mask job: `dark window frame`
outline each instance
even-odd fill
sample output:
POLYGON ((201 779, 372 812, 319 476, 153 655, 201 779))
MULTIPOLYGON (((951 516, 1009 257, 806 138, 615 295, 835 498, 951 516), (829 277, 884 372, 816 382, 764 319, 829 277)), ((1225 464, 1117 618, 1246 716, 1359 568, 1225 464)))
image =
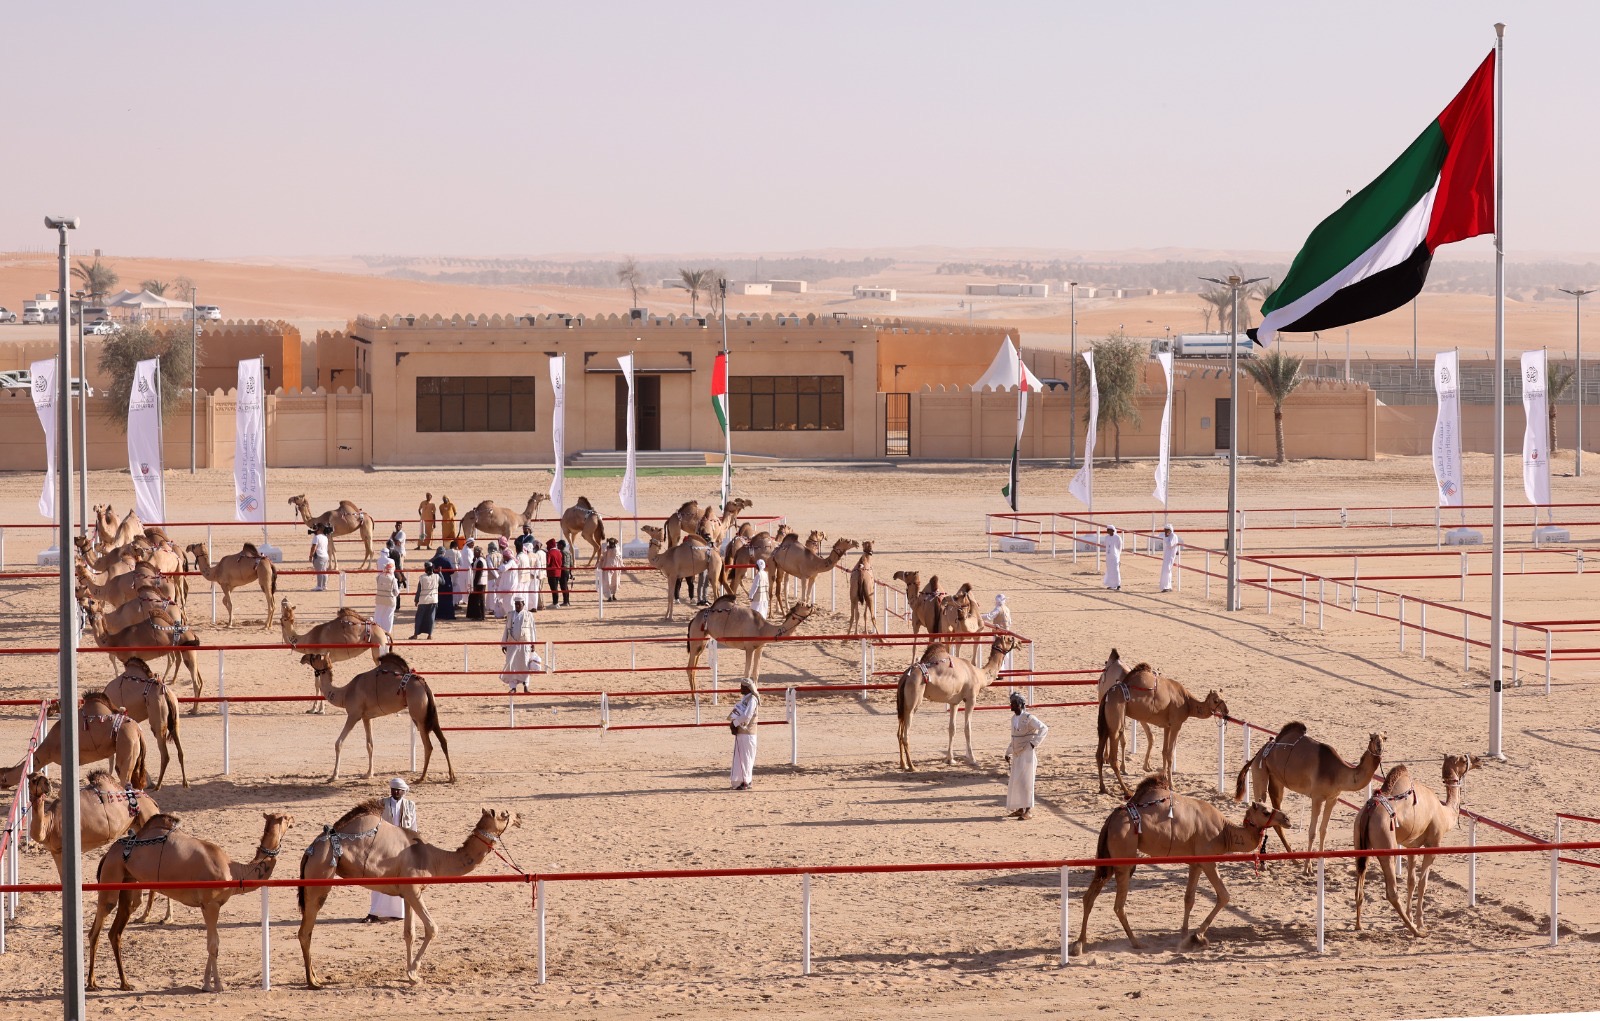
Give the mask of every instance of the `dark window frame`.
POLYGON ((760 375, 756 376, 730 376, 729 381, 729 409, 731 430, 743 432, 786 432, 843 431, 845 427, 844 379, 843 375, 760 375))
POLYGON ((418 376, 416 380, 415 431, 419 433, 488 433, 537 431, 536 378, 531 376, 418 376))

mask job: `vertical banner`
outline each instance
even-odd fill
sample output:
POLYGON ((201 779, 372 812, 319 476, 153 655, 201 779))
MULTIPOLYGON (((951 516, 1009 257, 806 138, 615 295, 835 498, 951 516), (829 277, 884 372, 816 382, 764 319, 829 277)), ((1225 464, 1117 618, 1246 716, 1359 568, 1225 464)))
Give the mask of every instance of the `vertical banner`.
POLYGON ((1166 393, 1159 439, 1159 458, 1155 478, 1154 498, 1165 507, 1168 502, 1168 490, 1171 444, 1171 418, 1174 398, 1173 389, 1173 354, 1169 351, 1161 351, 1157 356, 1163 370, 1166 386, 1166 393))
POLYGON ((728 360, 726 351, 716 354, 713 369, 711 394, 713 409, 724 435, 725 445, 725 454, 721 478, 721 497, 724 508, 731 498, 731 433, 729 421, 728 374, 728 360))
POLYGON ((1069 484, 1069 492, 1093 511, 1093 457, 1096 444, 1099 395, 1092 350, 1082 352, 1082 357, 1087 365, 1089 374, 1089 397, 1087 407, 1088 414, 1083 463, 1069 484))
POLYGON ((552 431, 554 474, 549 495, 555 516, 559 519, 565 509, 564 496, 564 425, 565 403, 565 355, 558 355, 549 357, 549 371, 553 394, 552 431))
POLYGON ((1549 425, 1546 384, 1546 353, 1543 349, 1523 353, 1521 357, 1522 383, 1522 398, 1526 419, 1523 450, 1523 477, 1525 493, 1530 504, 1547 505, 1551 502, 1548 433, 1549 425))
POLYGON ((240 360, 237 371, 236 442, 234 472, 236 502, 235 513, 236 521, 265 523, 265 484, 263 358, 240 360))
POLYGON ((626 426, 626 469, 619 495, 620 502, 629 515, 637 516, 637 468, 635 422, 635 400, 633 370, 633 354, 619 356, 618 360, 627 388, 626 426))
POLYGON ((129 400, 127 435, 130 473, 135 489, 135 508, 143 523, 165 523, 161 426, 161 409, 159 360, 149 359, 137 363, 129 400))
POLYGON ((1454 351, 1438 353, 1435 358, 1434 374, 1438 409, 1432 444, 1432 454, 1440 507, 1464 507, 1464 487, 1460 428, 1458 354, 1454 351))
POLYGON ((56 462, 57 425, 55 407, 57 392, 57 363, 55 358, 33 362, 30 367, 33 401, 44 433, 46 444, 46 472, 44 484, 37 506, 42 517, 53 520, 55 516, 54 500, 57 486, 56 462))
POLYGON ((1010 464, 1008 484, 1002 488, 1002 495, 1007 497, 1010 508, 1013 512, 1019 512, 1019 468, 1020 442, 1024 432, 1027 409, 1028 393, 1027 377, 1023 375, 1018 377, 1017 392, 1017 432, 1010 464))

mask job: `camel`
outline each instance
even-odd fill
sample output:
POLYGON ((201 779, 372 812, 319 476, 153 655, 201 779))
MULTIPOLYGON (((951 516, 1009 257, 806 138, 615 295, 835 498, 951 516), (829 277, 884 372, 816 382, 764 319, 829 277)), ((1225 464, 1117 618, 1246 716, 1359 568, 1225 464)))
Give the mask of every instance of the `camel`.
POLYGON ((1168 777, 1174 776, 1176 746, 1181 728, 1189 718, 1204 719, 1228 716, 1228 709, 1220 694, 1212 689, 1203 700, 1194 697, 1176 680, 1160 675, 1147 663, 1139 663, 1119 682, 1111 686, 1099 701, 1096 761, 1100 780, 1100 793, 1108 793, 1102 776, 1108 760, 1125 797, 1128 793, 1121 768, 1126 738, 1123 722, 1128 718, 1163 729, 1162 770, 1168 777))
POLYGON ((739 514, 753 506, 753 499, 736 498, 729 501, 719 513, 714 506, 701 507, 698 501, 688 501, 664 521, 664 530, 667 546, 675 546, 680 543, 685 535, 700 534, 720 549, 722 540, 735 525, 739 514))
POLYGON ((698 611, 688 624, 688 653, 687 678, 697 706, 698 698, 695 671, 705 647, 706 637, 714 638, 719 646, 743 650, 745 657, 744 669, 740 675, 758 682, 763 649, 771 640, 793 634, 817 610, 813 604, 795 604, 780 622, 771 622, 747 606, 736 606, 735 595, 722 595, 710 606, 698 611))
POLYGON ((873 551, 873 541, 867 540, 862 543, 860 557, 849 573, 849 599, 851 610, 849 634, 858 634, 858 625, 871 633, 877 633, 875 602, 875 584, 871 566, 873 551))
MULTIPOLYGON (((1170 856, 1241 854, 1255 851, 1268 827, 1291 824, 1285 814, 1256 803, 1248 806, 1242 824, 1228 823, 1220 811, 1208 803, 1176 793, 1165 775, 1157 774, 1145 778, 1126 804, 1113 809, 1099 833, 1096 856, 1103 859, 1132 859, 1140 854, 1170 856)), ((1206 932, 1218 914, 1228 905, 1230 899, 1215 862, 1191 864, 1185 891, 1182 945, 1207 945, 1206 932), (1189 927, 1200 873, 1205 873, 1217 897, 1214 906, 1191 937, 1189 927)), ((1131 949, 1143 949, 1126 916, 1125 903, 1135 866, 1098 866, 1083 898, 1079 937, 1072 946, 1073 955, 1082 955, 1086 946, 1088 922, 1095 901, 1108 879, 1115 876, 1116 894, 1113 909, 1128 936, 1131 949)))
POLYGON ((145 535, 147 531, 140 521, 135 509, 131 509, 119 523, 110 505, 94 505, 94 524, 99 545, 104 549, 123 546, 130 542, 137 536, 145 535))
POLYGON ((424 744, 424 763, 418 783, 426 781, 433 748, 430 734, 438 740, 446 759, 450 782, 456 782, 447 742, 440 726, 436 702, 425 679, 412 671, 404 658, 391 652, 382 655, 376 668, 357 675, 341 688, 333 684, 331 664, 323 652, 302 655, 301 663, 312 667, 318 691, 330 703, 347 711, 347 720, 335 743, 335 760, 329 782, 337 781, 343 742, 359 721, 364 727, 368 757, 367 779, 373 776, 373 746, 371 724, 373 719, 401 712, 407 712, 424 744))
POLYGON ((799 545, 798 533, 790 530, 760 559, 764 559, 768 568, 771 599, 772 605, 777 609, 782 609, 783 593, 787 586, 787 579, 779 560, 779 553, 787 547, 801 548, 813 556, 819 555, 821 543, 826 540, 826 532, 819 530, 812 530, 805 541, 803 547, 799 545))
POLYGON ((953 749, 956 714, 959 706, 965 709, 964 724, 968 761, 974 768, 977 764, 972 742, 972 719, 974 707, 983 690, 995 683, 1005 655, 1017 646, 1016 638, 998 635, 993 641, 987 662, 981 668, 955 657, 946 645, 932 642, 919 661, 902 673, 897 690, 899 766, 909 772, 915 769, 910 752, 909 735, 914 714, 924 699, 950 706, 946 764, 955 764, 953 749))
POLYGON ((942 595, 938 590, 939 579, 937 575, 931 576, 926 586, 921 585, 919 571, 896 571, 892 576, 892 580, 902 582, 906 589, 905 601, 909 620, 913 631, 913 639, 911 643, 911 660, 914 664, 918 658, 916 637, 920 631, 927 630, 931 636, 938 633, 940 624, 939 602, 942 595))
POLYGON ((581 537, 592 546, 592 555, 585 567, 592 568, 600 556, 605 537, 603 517, 595 510, 586 497, 580 496, 574 506, 563 511, 560 518, 560 528, 563 538, 567 543, 569 556, 575 557, 577 536, 581 537))
MULTIPOLYGON (((88 853, 102 847, 133 829, 140 828, 159 811, 156 801, 148 793, 124 785, 112 772, 96 769, 89 774, 80 790, 78 814, 82 852, 88 853)), ((27 777, 31 812, 29 837, 49 850, 60 876, 63 839, 61 825, 61 798, 53 795, 51 781, 41 772, 36 771, 27 777)))
POLYGON ((776 571, 773 580, 773 601, 775 608, 781 608, 784 594, 783 580, 791 576, 797 578, 800 584, 799 600, 803 603, 815 603, 816 578, 824 573, 832 571, 846 553, 860 545, 854 540, 839 538, 834 542, 830 553, 825 557, 821 557, 811 550, 802 548, 796 543, 785 543, 776 549, 769 564, 776 562, 776 571))
POLYGON ((509 539, 525 524, 530 524, 536 520, 539 506, 550 498, 544 493, 534 492, 530 497, 523 512, 519 516, 507 509, 496 505, 493 500, 486 499, 460 517, 459 525, 462 537, 473 538, 480 531, 487 535, 497 535, 509 539))
MULTIPOLYGON (((301 860, 301 879, 332 877, 367 880, 363 885, 375 892, 402 898, 407 904, 403 929, 406 946, 406 977, 412 984, 420 983, 420 963, 437 930, 423 897, 423 885, 385 885, 382 880, 461 876, 475 871, 503 839, 508 829, 521 826, 520 814, 504 808, 483 806, 478 822, 458 849, 451 851, 427 843, 416 833, 383 820, 380 800, 363 801, 316 837, 301 860), (420 918, 424 933, 413 957, 412 951, 414 920, 420 918)), ((331 890, 327 887, 298 887, 298 900, 302 918, 298 935, 302 951, 308 988, 322 989, 311 960, 311 940, 317 917, 331 890)))
POLYGON ((184 755, 179 736, 179 714, 177 700, 166 683, 152 674, 145 660, 134 655, 126 661, 122 673, 109 682, 104 690, 106 698, 130 718, 150 725, 160 752, 160 769, 152 789, 160 790, 170 759, 167 745, 169 738, 176 749, 182 786, 188 788, 184 755))
POLYGON ((79 536, 72 539, 77 550, 79 561, 88 571, 113 577, 133 571, 140 560, 141 549, 135 542, 97 552, 88 537, 79 536))
POLYGON ((146 585, 135 590, 128 600, 119 605, 110 601, 96 599, 85 590, 78 590, 80 608, 100 614, 108 632, 117 632, 147 620, 157 613, 163 613, 177 624, 183 624, 182 608, 157 587, 146 585))
POLYGON ((667 610, 664 620, 674 620, 675 610, 674 589, 681 579, 689 580, 693 596, 694 578, 710 571, 708 577, 720 580, 723 576, 722 559, 716 548, 697 536, 691 534, 673 548, 664 550, 663 530, 654 526, 643 526, 642 531, 650 538, 647 560, 666 578, 667 610))
MULTIPOLYGON (((102 616, 92 610, 86 614, 98 647, 109 650, 114 663, 120 667, 136 656, 147 661, 161 654, 148 652, 153 647, 169 647, 172 651, 163 655, 172 662, 172 680, 176 680, 178 663, 187 668, 193 688, 193 698, 198 699, 203 691, 203 677, 194 651, 201 643, 199 636, 166 611, 152 607, 147 618, 141 622, 114 632, 109 631, 102 616), (123 653, 118 649, 130 649, 139 651, 123 653)), ((197 714, 200 706, 198 700, 191 705, 190 715, 197 714)))
MULTIPOLYGON (((247 863, 234 862, 220 846, 180 831, 180 818, 159 813, 102 857, 97 878, 103 883, 228 881, 230 886, 202 889, 174 889, 167 891, 170 899, 201 910, 206 930, 207 956, 201 991, 221 992, 223 987, 218 964, 219 944, 218 922, 221 908, 235 895, 272 876, 285 834, 294 821, 288 814, 264 813, 264 828, 254 857, 247 863)), ((99 937, 106 916, 114 906, 116 910, 109 937, 118 972, 120 989, 133 989, 125 976, 120 938, 138 898, 138 890, 99 892, 89 938, 88 989, 97 989, 94 971, 99 937)))
MULTIPOLYGON (((731 542, 724 558, 726 579, 725 590, 737 591, 744 576, 739 572, 752 570, 758 560, 763 560, 772 565, 771 556, 776 547, 794 531, 785 524, 779 524, 775 534, 762 531, 743 537, 743 542, 738 536, 731 542)), ((752 526, 741 526, 741 533, 752 526)))
MULTIPOLYGON (((1368 747, 1355 765, 1349 764, 1330 746, 1308 737, 1306 724, 1292 721, 1283 727, 1276 737, 1266 742, 1241 768, 1236 781, 1235 800, 1243 800, 1247 770, 1257 796, 1267 793, 1274 808, 1281 808, 1285 789, 1305 795, 1312 801, 1306 851, 1311 849, 1312 838, 1318 838, 1318 849, 1325 849, 1326 830, 1334 807, 1342 793, 1362 789, 1368 785, 1381 765, 1384 733, 1370 733, 1368 747)), ((1277 833, 1287 850, 1292 850, 1282 830, 1277 833)), ((1308 876, 1312 870, 1311 859, 1304 862, 1304 871, 1308 876)))
MULTIPOLYGON (((1456 828, 1461 807, 1461 788, 1465 774, 1482 763, 1478 756, 1445 754, 1442 762, 1442 784, 1447 795, 1442 803, 1428 787, 1416 785, 1403 764, 1392 768, 1381 787, 1359 811, 1354 826, 1353 847, 1358 850, 1397 848, 1440 847, 1446 835, 1456 828)), ((1424 936, 1423 908, 1428 876, 1435 856, 1406 856, 1406 907, 1402 907, 1396 891, 1395 858, 1384 855, 1376 858, 1384 878, 1386 898, 1413 936, 1424 936)), ((1355 929, 1360 932, 1367 858, 1359 857, 1355 860, 1356 888, 1355 929)))
POLYGON ((149 586, 158 589, 167 599, 177 603, 178 587, 149 564, 137 563, 131 571, 113 576, 107 575, 97 580, 80 562, 74 568, 77 590, 84 595, 108 604, 112 607, 119 607, 135 598, 139 589, 149 586))
MULTIPOLYGON (((316 650, 331 664, 359 657, 367 650, 376 666, 392 644, 392 636, 368 618, 348 606, 340 608, 334 619, 312 626, 307 632, 296 634, 294 608, 285 597, 281 603, 279 619, 283 640, 293 651, 300 651, 302 647, 316 650)), ((326 702, 319 702, 306 712, 313 714, 323 714, 326 702)))
MULTIPOLYGON (((1126 678, 1129 672, 1122 663, 1117 648, 1112 648, 1097 685, 1097 701, 1103 700, 1107 692, 1126 678)), ((1154 749, 1153 731, 1150 723, 1136 721, 1143 731, 1145 740, 1145 756, 1142 769, 1148 774, 1152 769, 1151 756, 1154 749)), ((1125 758, 1121 764, 1125 771, 1127 767, 1125 758)))
MULTIPOLYGON (((80 766, 111 759, 114 772, 124 785, 144 789, 148 783, 143 740, 137 722, 125 714, 117 711, 103 693, 91 692, 85 694, 75 716, 78 733, 78 760, 80 766)), ((38 770, 61 761, 61 720, 57 719, 33 752, 33 767, 38 770)), ((0 772, 0 789, 13 789, 22 780, 26 759, 0 772)))
POLYGON ((273 623, 274 608, 272 602, 276 589, 276 567, 270 559, 260 554, 254 544, 243 543, 241 552, 224 556, 212 566, 206 545, 197 543, 186 547, 201 577, 222 589, 223 602, 228 613, 227 628, 232 628, 234 613, 231 591, 254 583, 260 586, 266 601, 266 617, 264 629, 270 630, 273 623))
MULTIPOLYGON (((980 619, 970 583, 963 583, 954 595, 940 595, 937 606, 939 622, 938 632, 946 636, 960 633, 975 634, 983 630, 983 623, 980 619)), ((972 660, 976 664, 978 656, 978 644, 976 640, 960 640, 951 638, 946 640, 948 644, 959 646, 968 644, 971 648, 972 660)))
MULTIPOLYGON (((289 497, 288 503, 296 509, 310 532, 321 526, 331 527, 333 538, 358 532, 365 546, 365 556, 356 569, 365 568, 373 559, 372 536, 373 532, 372 517, 351 501, 341 500, 337 508, 323 513, 315 517, 311 515, 309 503, 304 495, 289 497)), ((334 552, 334 543, 329 542, 330 563, 337 563, 337 558, 334 552)))

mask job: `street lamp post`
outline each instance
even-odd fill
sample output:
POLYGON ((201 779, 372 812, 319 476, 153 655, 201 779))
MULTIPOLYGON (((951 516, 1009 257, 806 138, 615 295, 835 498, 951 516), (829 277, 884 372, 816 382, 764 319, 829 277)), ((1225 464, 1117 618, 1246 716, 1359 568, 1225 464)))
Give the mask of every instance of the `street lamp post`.
POLYGON ((1266 278, 1242 280, 1236 275, 1231 275, 1225 280, 1203 277, 1204 281, 1215 283, 1230 288, 1232 301, 1229 362, 1230 372, 1230 402, 1229 406, 1230 428, 1228 501, 1227 514, 1227 564, 1226 597, 1227 608, 1231 613, 1240 609, 1238 578, 1237 545, 1238 384, 1237 365, 1238 339, 1238 304, 1241 290, 1266 278))
POLYGON ((1075 437, 1077 388, 1076 383, 1076 328, 1075 305, 1076 281, 1068 281, 1067 286, 1069 294, 1070 348, 1069 375, 1069 467, 1077 467, 1075 437))
POLYGON ((190 287, 191 309, 190 317, 191 321, 191 460, 190 471, 191 475, 196 474, 197 458, 197 390, 198 383, 196 369, 197 353, 198 311, 196 304, 197 288, 190 287))
POLYGON ((78 301, 77 330, 79 373, 81 379, 78 408, 78 457, 79 479, 78 484, 79 506, 79 535, 87 538, 87 487, 88 462, 87 457, 87 419, 86 412, 87 390, 87 360, 82 308, 88 296, 87 289, 73 292, 78 301))
POLYGON ((1572 289, 1560 288, 1562 292, 1574 296, 1576 300, 1576 374, 1575 381, 1577 393, 1575 475, 1582 477, 1583 429, 1583 419, 1582 414, 1584 401, 1583 380, 1581 313, 1583 296, 1594 293, 1595 289, 1572 289))

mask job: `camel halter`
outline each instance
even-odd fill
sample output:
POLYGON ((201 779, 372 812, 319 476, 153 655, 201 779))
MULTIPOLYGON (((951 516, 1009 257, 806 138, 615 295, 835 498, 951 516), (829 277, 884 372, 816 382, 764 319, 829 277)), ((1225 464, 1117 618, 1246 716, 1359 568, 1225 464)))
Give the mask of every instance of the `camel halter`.
POLYGON ((356 833, 343 833, 335 830, 329 825, 324 825, 322 833, 317 836, 307 848, 303 855, 308 856, 312 854, 317 843, 325 838, 330 846, 330 861, 335 864, 342 858, 344 843, 357 841, 376 835, 379 828, 375 826, 368 830, 356 833))

